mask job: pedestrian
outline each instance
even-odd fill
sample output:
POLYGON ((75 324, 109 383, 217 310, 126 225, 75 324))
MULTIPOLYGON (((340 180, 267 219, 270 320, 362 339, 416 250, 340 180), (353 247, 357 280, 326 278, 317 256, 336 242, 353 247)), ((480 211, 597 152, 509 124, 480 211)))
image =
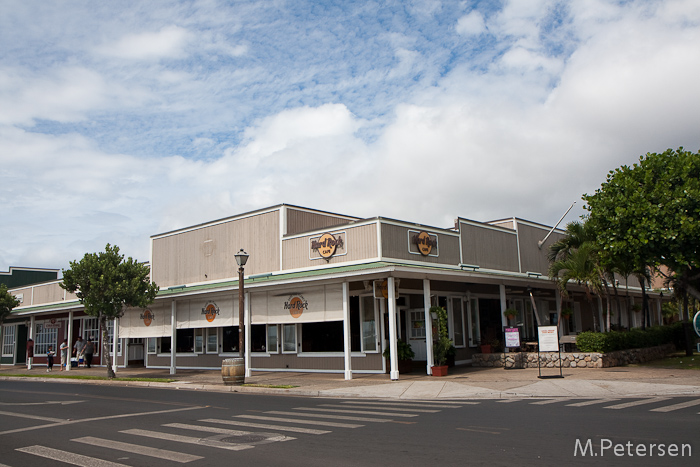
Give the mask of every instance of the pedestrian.
POLYGON ((78 337, 74 345, 73 351, 73 355, 76 359, 76 361, 79 365, 80 360, 83 355, 85 344, 81 337, 78 337))
POLYGON ((34 355, 34 343, 33 339, 29 338, 27 342, 26 348, 27 356, 27 364, 28 370, 31 370, 32 368, 33 359, 34 355))
POLYGON ((65 338, 60 347, 61 368, 60 371, 63 371, 66 366, 66 364, 69 364, 68 357, 68 352, 69 346, 66 339, 65 338))
POLYGON ((47 363, 48 369, 47 367, 47 372, 51 372, 53 367, 54 361, 55 351, 54 351, 52 346, 48 346, 47 357, 47 363))
POLYGON ((85 364, 87 368, 91 368, 91 364, 95 348, 91 338, 89 338, 84 348, 84 356, 85 364))

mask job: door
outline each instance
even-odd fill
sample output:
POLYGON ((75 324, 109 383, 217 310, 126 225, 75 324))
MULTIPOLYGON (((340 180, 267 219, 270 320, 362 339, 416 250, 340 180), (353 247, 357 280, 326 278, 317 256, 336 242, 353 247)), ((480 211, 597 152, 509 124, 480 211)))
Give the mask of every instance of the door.
POLYGON ((409 343, 415 355, 414 360, 424 361, 427 359, 426 346, 426 338, 425 315, 423 309, 416 309, 412 310, 408 310, 409 323, 409 343))
POLYGON ((28 336, 28 329, 26 325, 18 325, 17 328, 15 354, 15 364, 26 364, 26 348, 28 336))

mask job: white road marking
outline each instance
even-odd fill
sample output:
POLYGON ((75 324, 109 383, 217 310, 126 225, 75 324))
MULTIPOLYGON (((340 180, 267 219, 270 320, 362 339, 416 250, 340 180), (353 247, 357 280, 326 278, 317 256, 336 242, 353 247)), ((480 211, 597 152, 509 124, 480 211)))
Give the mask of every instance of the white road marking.
MULTIPOLYGON (((444 405, 424 404, 420 403, 388 402, 381 402, 359 401, 344 401, 343 404, 362 405, 378 405, 386 408, 403 407, 428 408, 461 408, 461 405, 444 405)), ((478 402, 464 402, 460 404, 466 404, 475 405, 480 403, 478 402)))
POLYGON ((164 459, 175 462, 186 463, 204 458, 203 457, 174 451, 172 451, 134 444, 121 442, 112 440, 93 437, 81 437, 83 438, 72 439, 72 441, 104 448, 117 450, 142 455, 164 459))
POLYGON ((700 405, 700 399, 695 399, 697 400, 693 400, 668 406, 652 409, 649 411, 660 412, 668 412, 698 405, 700 405))
POLYGON ((272 425, 252 423, 235 420, 204 419, 199 422, 216 423, 246 427, 267 429, 275 431, 287 431, 300 433, 317 435, 330 433, 330 431, 310 429, 297 427, 292 427, 272 425))
POLYGON ((238 415, 237 418, 244 418, 257 420, 281 422, 314 425, 343 428, 356 428, 363 427, 364 425, 333 422, 312 420, 301 420, 290 418, 273 417, 252 415, 238 415))
MULTIPOLYGON (((430 410, 407 408, 393 407, 386 407, 385 405, 384 409, 402 412, 432 413, 437 413, 441 410, 430 410)), ((348 407, 344 405, 330 404, 319 404, 319 407, 327 407, 344 408, 348 407)), ((377 409, 372 406, 359 405, 352 408, 375 410, 377 409)))
POLYGON ((169 423, 161 426, 204 432, 206 432, 236 436, 243 436, 253 434, 262 434, 269 435, 266 439, 266 441, 273 442, 279 442, 297 439, 295 438, 275 433, 265 433, 236 430, 232 430, 223 428, 197 425, 193 425, 177 423, 169 423))
POLYGON ((17 413, 12 412, 0 411, 0 415, 12 416, 22 418, 32 419, 51 422, 58 423, 66 422, 66 419, 62 419, 33 415, 17 413))
POLYGON ((596 399, 594 400, 590 400, 576 403, 568 404, 567 405, 567 406, 574 407, 583 407, 597 404, 614 402, 620 399, 596 399))
POLYGON ((378 418, 364 417, 344 416, 340 415, 318 414, 313 413, 311 414, 307 413, 278 411, 266 411, 265 413, 269 414, 278 415, 287 415, 309 417, 332 419, 353 421, 366 422, 379 422, 377 423, 391 422, 391 419, 378 418))
POLYGON ((606 409, 622 409, 642 405, 658 402, 664 401, 670 399, 667 397, 657 397, 655 398, 645 399, 624 403, 619 404, 610 406, 603 407, 606 409))
POLYGON ((85 456, 64 451, 42 446, 37 445, 15 449, 18 451, 74 465, 84 467, 128 467, 123 464, 116 463, 96 458, 85 456))
POLYGON ((531 402, 530 405, 544 405, 551 404, 564 401, 564 402, 570 400, 568 399, 546 399, 548 400, 543 400, 535 402, 531 402))
POLYGON ((150 430, 131 429, 129 430, 119 431, 122 433, 154 438, 190 444, 201 445, 205 445, 235 451, 253 448, 255 446, 249 445, 228 443, 212 440, 208 440, 196 437, 190 437, 152 431, 150 430))
POLYGON ((297 407, 293 409, 295 410, 318 411, 322 412, 343 413, 351 414, 372 415, 384 416, 401 417, 416 417, 419 415, 415 414, 392 413, 384 412, 353 410, 328 409, 322 408, 297 407))
POLYGON ((86 402, 84 401, 48 401, 44 402, 20 403, 10 403, 0 402, 0 405, 23 406, 47 405, 57 405, 55 404, 62 405, 68 405, 72 404, 86 402))

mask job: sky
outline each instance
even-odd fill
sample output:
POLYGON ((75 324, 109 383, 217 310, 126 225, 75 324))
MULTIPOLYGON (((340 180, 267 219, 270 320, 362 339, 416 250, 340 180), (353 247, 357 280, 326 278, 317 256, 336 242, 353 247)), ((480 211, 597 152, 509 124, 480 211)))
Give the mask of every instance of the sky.
POLYGON ((561 226, 584 215, 582 196, 599 188, 610 170, 635 163, 643 154, 681 147, 696 152, 700 149, 700 3, 696 0, 654 0, 382 1, 125 1, 113 2, 2 0, 0 12, 0 272, 12 267, 69 268, 69 262, 116 244, 126 256, 147 262, 151 235, 284 203, 366 218, 381 216, 448 229, 457 217, 480 221, 516 217, 553 226, 573 202, 577 202, 561 226))

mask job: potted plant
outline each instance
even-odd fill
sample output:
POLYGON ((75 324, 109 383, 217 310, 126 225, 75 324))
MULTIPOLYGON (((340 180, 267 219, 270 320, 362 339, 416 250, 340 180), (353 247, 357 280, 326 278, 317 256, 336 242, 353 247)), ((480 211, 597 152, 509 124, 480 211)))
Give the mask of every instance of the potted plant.
POLYGON ((519 313, 516 309, 512 308, 507 308, 509 309, 504 310, 503 314, 506 318, 508 322, 513 319, 517 318, 519 313))
MULTIPOLYGON (((397 339, 397 349, 398 367, 399 373, 405 374, 406 373, 410 373, 412 370, 412 360, 415 356, 410 344, 405 341, 401 339, 397 339)), ((388 348, 384 350, 382 355, 386 358, 390 358, 390 349, 388 348)))
POLYGON ((566 307, 561 310, 561 318, 565 320, 567 320, 571 317, 573 313, 571 309, 571 308, 566 307))
POLYGON ((434 306, 430 308, 431 317, 434 312, 437 317, 438 329, 438 335, 433 345, 434 361, 434 366, 432 366, 432 376, 443 376, 447 375, 447 361, 450 350, 454 345, 448 336, 447 325, 447 311, 442 307, 434 306))

